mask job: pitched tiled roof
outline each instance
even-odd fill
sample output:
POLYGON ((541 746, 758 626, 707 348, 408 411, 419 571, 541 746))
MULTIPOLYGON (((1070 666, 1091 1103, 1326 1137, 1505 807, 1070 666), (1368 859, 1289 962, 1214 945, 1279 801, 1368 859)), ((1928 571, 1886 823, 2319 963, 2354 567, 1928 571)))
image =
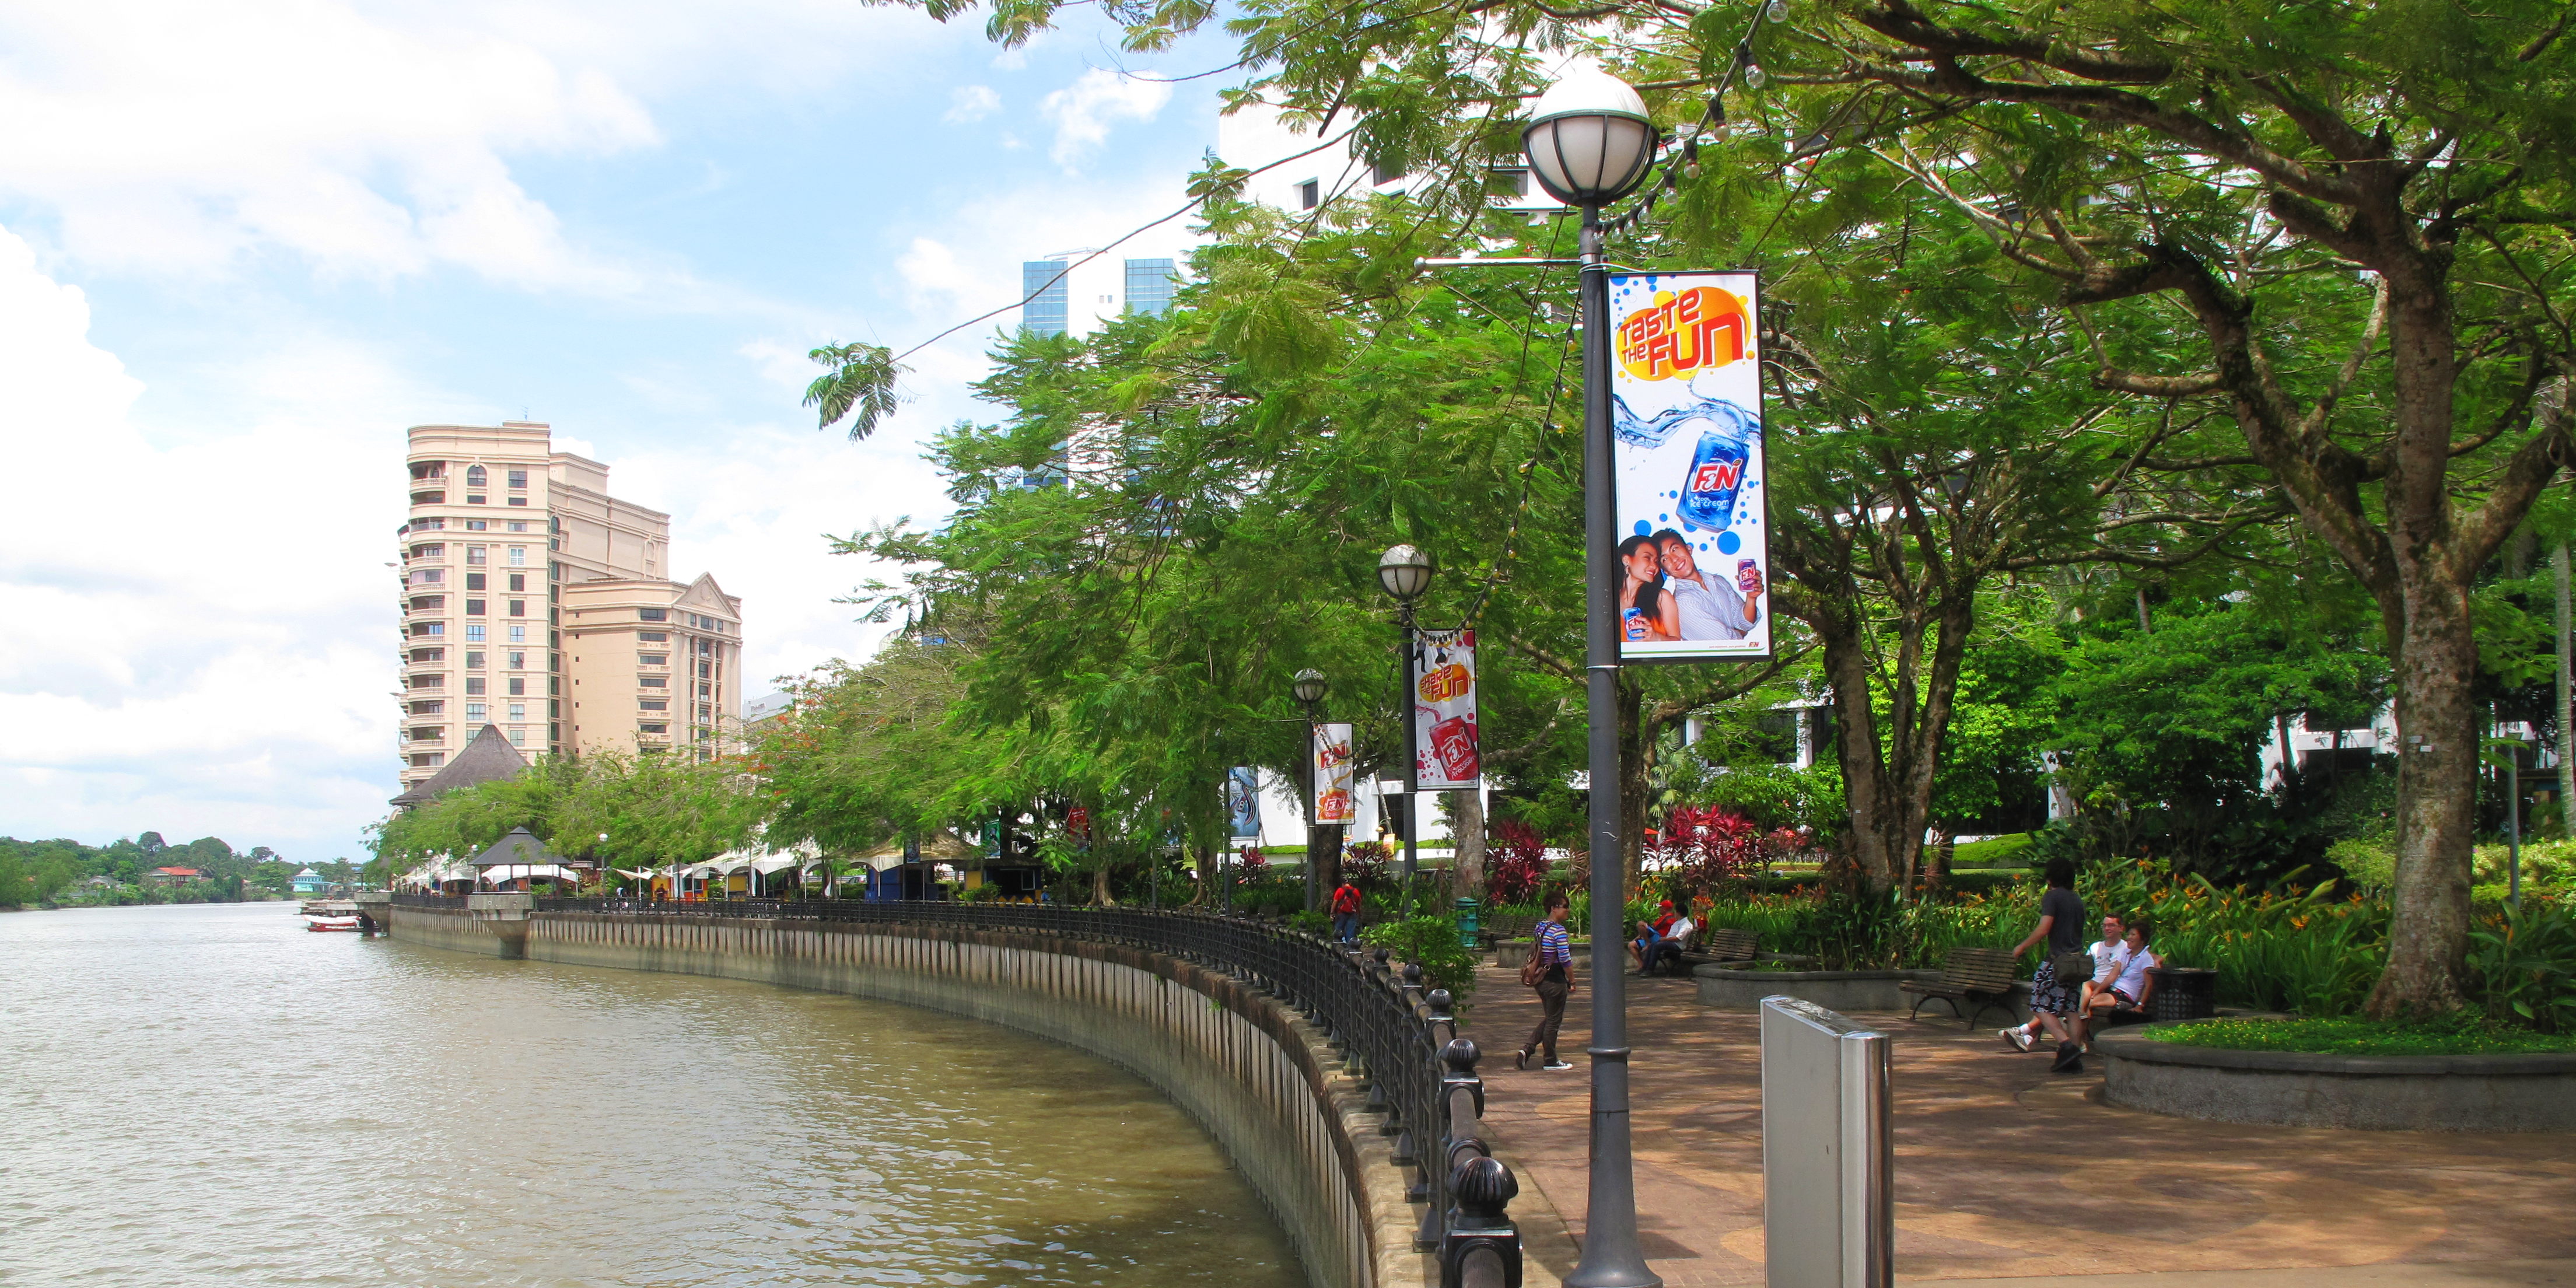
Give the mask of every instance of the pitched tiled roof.
POLYGON ((447 791, 474 786, 484 782, 514 778, 526 770, 529 762, 507 739, 496 725, 487 723, 460 753, 435 775, 414 788, 391 799, 390 803, 399 808, 406 808, 426 802, 447 791))
POLYGON ((559 863, 559 857, 553 854, 524 826, 514 829, 472 861, 478 867, 512 864, 521 865, 537 865, 559 863))

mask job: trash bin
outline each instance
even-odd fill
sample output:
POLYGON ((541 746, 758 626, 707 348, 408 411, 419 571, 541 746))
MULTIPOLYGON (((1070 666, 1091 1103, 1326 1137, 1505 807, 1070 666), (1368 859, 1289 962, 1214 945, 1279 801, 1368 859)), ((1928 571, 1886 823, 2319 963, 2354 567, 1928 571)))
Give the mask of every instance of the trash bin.
POLYGON ((2148 1001, 2148 1018, 2154 1022, 2170 1022, 2209 1018, 2215 1015, 2215 970, 2206 968, 2158 967, 2150 971, 2156 982, 2148 1001))
POLYGON ((1462 947, 1472 952, 1480 951, 1482 947, 1479 915, 1480 903, 1472 897, 1460 896, 1452 902, 1462 947))

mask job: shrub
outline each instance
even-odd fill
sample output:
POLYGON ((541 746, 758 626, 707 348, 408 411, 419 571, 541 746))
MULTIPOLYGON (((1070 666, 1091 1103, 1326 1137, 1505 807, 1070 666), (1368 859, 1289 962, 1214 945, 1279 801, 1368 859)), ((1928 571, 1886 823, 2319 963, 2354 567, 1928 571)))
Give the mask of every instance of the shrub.
POLYGON ((1341 868, 1344 878, 1364 892, 1388 888, 1393 884, 1388 869, 1391 848, 1381 842, 1356 842, 1345 847, 1341 860, 1341 868))
POLYGON ((1547 873, 1548 861, 1544 839, 1536 830, 1525 823, 1509 821, 1494 829, 1488 842, 1487 861, 1487 897, 1495 905, 1519 904, 1534 900, 1547 873))
POLYGON ((2576 916, 2567 905, 2531 901, 2522 909, 2505 908, 2499 919, 2473 931, 2470 964, 2482 984, 2485 1013, 2491 1021, 2522 1024, 2550 1034, 2576 1034, 2576 916))
POLYGON ((1421 966, 1428 986, 1448 989, 1455 1000, 1464 1001, 1474 989, 1478 956, 1463 945, 1456 925, 1443 917, 1419 916, 1408 919, 1382 922, 1362 930, 1361 941, 1368 946, 1386 948, 1394 958, 1421 966))

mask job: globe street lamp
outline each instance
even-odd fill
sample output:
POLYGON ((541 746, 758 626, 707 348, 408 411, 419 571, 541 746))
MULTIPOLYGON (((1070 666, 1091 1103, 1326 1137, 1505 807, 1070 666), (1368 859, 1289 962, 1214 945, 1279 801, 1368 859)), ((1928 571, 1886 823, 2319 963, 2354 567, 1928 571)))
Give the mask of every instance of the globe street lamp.
POLYGON ((1326 691, 1326 679, 1320 671, 1309 668, 1298 671, 1293 679, 1292 694, 1305 716, 1307 735, 1302 753, 1304 760, 1303 774, 1305 818, 1304 869, 1305 907, 1308 912, 1316 911, 1318 899, 1315 838, 1316 820, 1315 796, 1317 785, 1314 747, 1316 727, 1319 721, 1320 703, 1326 691))
POLYGON ((1637 1242, 1622 961, 1624 895, 1621 845, 1617 705, 1616 525, 1612 471, 1608 274, 1599 209, 1636 189, 1655 158, 1659 137, 1636 90, 1596 68, 1569 73, 1537 100, 1523 136, 1532 171, 1549 195, 1580 208, 1580 319, 1583 357, 1589 837, 1592 959, 1590 1164, 1586 1235, 1579 1264, 1564 1282, 1571 1288, 1653 1288, 1663 1282, 1647 1267, 1637 1242))
POLYGON ((1402 641, 1399 663, 1399 701, 1397 710, 1403 732, 1400 829, 1404 846, 1403 878, 1406 917, 1411 917, 1417 862, 1417 825, 1413 800, 1418 772, 1418 732, 1412 687, 1417 645, 1413 605, 1427 589, 1434 572, 1430 561, 1420 550, 1408 543, 1388 548, 1379 561, 1378 574, 1382 587, 1397 601, 1402 641))

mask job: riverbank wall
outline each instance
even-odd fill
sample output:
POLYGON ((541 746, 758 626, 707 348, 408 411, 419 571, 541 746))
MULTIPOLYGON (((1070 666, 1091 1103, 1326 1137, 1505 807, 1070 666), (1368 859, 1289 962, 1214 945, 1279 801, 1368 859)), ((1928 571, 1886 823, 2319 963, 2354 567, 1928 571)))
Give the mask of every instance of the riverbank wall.
POLYGON ((943 927, 639 914, 447 910, 397 906, 389 910, 392 937, 440 949, 576 965, 715 976, 863 996, 959 1014, 1067 1043, 1137 1073, 1190 1113, 1209 1131, 1279 1220, 1315 1288, 1408 1288, 1437 1281, 1433 1260, 1412 1248, 1421 1209, 1406 1201, 1405 1174, 1360 1081, 1318 1031, 1286 1005, 1220 971, 1128 946, 1048 934, 943 927))

